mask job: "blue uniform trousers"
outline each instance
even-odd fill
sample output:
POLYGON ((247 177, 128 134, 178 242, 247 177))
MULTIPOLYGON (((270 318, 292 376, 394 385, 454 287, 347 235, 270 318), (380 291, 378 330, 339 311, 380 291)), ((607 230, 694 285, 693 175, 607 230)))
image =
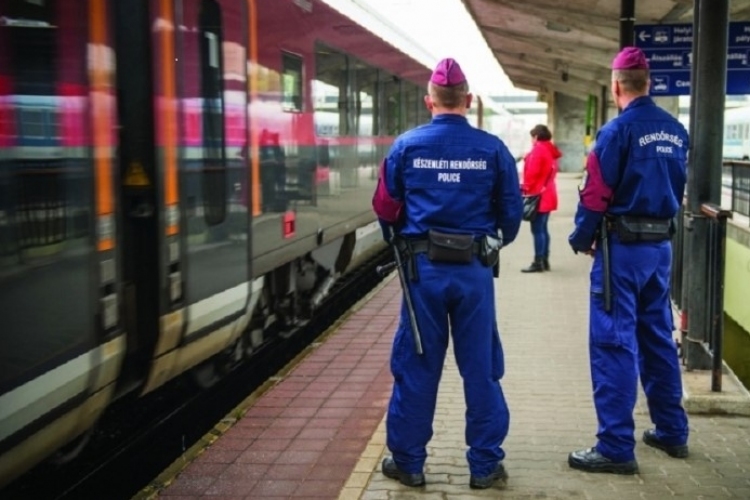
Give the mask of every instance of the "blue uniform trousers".
POLYGON ((504 455, 501 445, 507 435, 509 424, 509 413, 499 381, 504 371, 503 353, 496 322, 492 270, 481 265, 476 258, 469 264, 433 263, 422 253, 415 256, 419 280, 409 282, 418 323, 421 331, 424 355, 416 355, 408 314, 402 302, 400 321, 394 340, 391 363, 394 385, 387 416, 387 444, 398 467, 408 473, 422 472, 427 454, 426 446, 433 434, 433 420, 439 383, 451 332, 455 356, 463 382, 466 405, 466 441, 469 446, 467 457, 471 474, 481 477, 490 475, 504 455))
POLYGON ((597 449, 602 455, 615 461, 633 460, 635 443, 633 413, 637 396, 637 383, 639 375, 646 396, 651 419, 655 425, 657 438, 666 444, 681 445, 687 443, 688 433, 687 415, 681 405, 682 386, 678 355, 672 333, 674 328, 669 296, 669 284, 672 253, 670 241, 627 244, 620 243, 613 234, 610 242, 612 309, 608 314, 603 307, 603 278, 601 249, 597 249, 591 272, 590 335, 590 357, 595 406, 599 423, 597 449))

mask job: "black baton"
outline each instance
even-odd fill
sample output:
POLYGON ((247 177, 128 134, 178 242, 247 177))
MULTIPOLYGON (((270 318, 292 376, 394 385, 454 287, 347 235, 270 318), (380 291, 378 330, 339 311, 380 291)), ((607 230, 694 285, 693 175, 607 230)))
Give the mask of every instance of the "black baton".
POLYGON ((381 277, 383 277, 392 271, 393 269, 397 267, 397 263, 395 261, 382 265, 376 266, 376 273, 381 277))
POLYGON ((423 349, 421 339, 421 334, 419 329, 407 280, 403 266, 402 256, 395 241, 395 234, 393 228, 389 226, 389 239, 394 250, 395 260, 396 266, 401 284, 407 310, 409 317, 415 348, 418 355, 423 355, 423 349))
POLYGON ((608 240, 608 230, 606 217, 602 217, 600 232, 601 234, 602 255, 603 275, 603 287, 604 309, 607 313, 611 311, 611 295, 610 256, 608 240))

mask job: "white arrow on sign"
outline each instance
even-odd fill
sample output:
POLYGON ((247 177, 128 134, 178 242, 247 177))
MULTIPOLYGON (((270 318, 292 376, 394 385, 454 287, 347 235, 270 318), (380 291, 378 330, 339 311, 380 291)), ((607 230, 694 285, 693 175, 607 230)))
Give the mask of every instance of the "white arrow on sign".
POLYGON ((641 42, 645 42, 645 41, 652 36, 645 31, 640 31, 638 35, 638 39, 639 38, 641 42))

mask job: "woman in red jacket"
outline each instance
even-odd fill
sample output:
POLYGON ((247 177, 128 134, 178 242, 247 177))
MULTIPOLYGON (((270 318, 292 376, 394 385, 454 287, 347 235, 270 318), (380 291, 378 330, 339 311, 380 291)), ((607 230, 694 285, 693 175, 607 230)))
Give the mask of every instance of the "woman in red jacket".
POLYGON ((558 148, 551 142, 551 133, 547 126, 539 124, 531 130, 532 149, 526 156, 524 160, 523 180, 521 188, 524 195, 533 195, 541 193, 541 197, 537 216, 531 223, 531 229, 534 240, 535 259, 529 267, 522 269, 522 272, 538 272, 549 270, 549 257, 550 237, 548 229, 548 222, 550 213, 558 208, 558 198, 555 180, 558 168, 557 161, 562 155, 558 148))

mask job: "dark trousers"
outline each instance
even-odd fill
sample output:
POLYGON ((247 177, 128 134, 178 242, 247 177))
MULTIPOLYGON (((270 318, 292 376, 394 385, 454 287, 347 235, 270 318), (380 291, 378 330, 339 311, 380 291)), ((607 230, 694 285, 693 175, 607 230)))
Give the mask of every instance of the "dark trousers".
POLYGON ((549 212, 545 213, 538 213, 535 219, 530 223, 532 235, 533 235, 535 256, 536 259, 541 259, 549 255, 550 243, 550 237, 548 229, 549 212))

